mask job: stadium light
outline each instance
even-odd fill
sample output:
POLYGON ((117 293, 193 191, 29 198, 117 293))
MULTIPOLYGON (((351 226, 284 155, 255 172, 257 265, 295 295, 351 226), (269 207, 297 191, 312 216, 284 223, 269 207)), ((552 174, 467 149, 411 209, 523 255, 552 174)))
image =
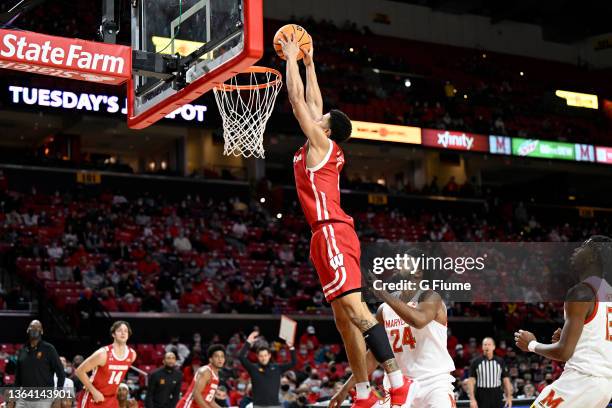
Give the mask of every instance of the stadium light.
POLYGON ((354 52, 354 48, 352 47, 348 49, 350 50, 349 51, 352 53, 354 52))
POLYGON ((520 76, 524 76, 524 72, 522 71, 520 71, 520 76))
POLYGON ((377 74, 381 72, 380 71, 378 68, 373 68, 373 72, 377 74))
POLYGON ((411 86, 411 82, 409 78, 407 78, 406 80, 405 78, 404 85, 407 89, 408 88, 411 86))
POLYGON ((162 161, 160 164, 160 168, 163 170, 166 170, 167 168, 167 163, 166 161, 162 161))
POLYGON ((283 213, 277 213, 276 217, 278 218, 276 219, 281 219, 283 215, 281 214, 283 213))
POLYGON ((266 199, 263 197, 259 199, 260 203, 262 203, 262 204, 266 202, 266 199))

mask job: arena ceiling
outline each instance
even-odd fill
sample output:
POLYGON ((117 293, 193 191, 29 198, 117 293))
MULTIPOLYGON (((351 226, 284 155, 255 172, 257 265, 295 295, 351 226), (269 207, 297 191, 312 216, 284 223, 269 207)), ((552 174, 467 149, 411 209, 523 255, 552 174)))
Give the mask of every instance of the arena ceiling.
POLYGON ((544 39, 557 42, 569 43, 582 40, 588 37, 612 32, 612 23, 610 19, 612 15, 612 1, 606 0, 583 1, 565 0, 552 1, 548 0, 537 1, 529 0, 512 0, 508 1, 498 0, 493 1, 489 0, 391 0, 397 2, 413 4, 428 7, 435 11, 456 14, 472 14, 490 17, 493 24, 505 21, 515 21, 539 25, 543 28, 544 39))

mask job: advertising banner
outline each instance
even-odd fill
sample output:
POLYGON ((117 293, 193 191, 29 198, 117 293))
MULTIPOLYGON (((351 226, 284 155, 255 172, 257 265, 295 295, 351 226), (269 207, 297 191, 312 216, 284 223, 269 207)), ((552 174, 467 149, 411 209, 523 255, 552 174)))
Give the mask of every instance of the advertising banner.
POLYGON ((612 148, 608 147, 603 147, 600 146, 596 147, 596 161, 599 163, 612 164, 612 148))
POLYGON ((494 154, 512 155, 512 146, 511 137, 490 135, 489 138, 489 153, 494 154))
POLYGON ((427 146, 447 149, 468 151, 489 152, 489 142, 486 136, 477 134, 454 131, 427 129, 422 129, 422 145, 427 146))
POLYGON ((387 142, 392 142, 414 144, 421 144, 421 128, 408 126, 389 125, 385 124, 368 122, 352 121, 352 126, 353 128, 351 138, 371 140, 387 142))
POLYGON ((531 157, 557 159, 568 160, 575 160, 575 151, 574 144, 570 143, 547 141, 534 139, 512 138, 512 151, 513 155, 525 157, 531 157))
POLYGON ((0 29, 0 68, 8 69, 69 79, 73 79, 108 84, 122 84, 131 78, 132 47, 46 35, 32 32, 0 29))
POLYGON ((581 144, 575 144, 575 161, 580 161, 595 162, 595 149, 593 145, 581 144))

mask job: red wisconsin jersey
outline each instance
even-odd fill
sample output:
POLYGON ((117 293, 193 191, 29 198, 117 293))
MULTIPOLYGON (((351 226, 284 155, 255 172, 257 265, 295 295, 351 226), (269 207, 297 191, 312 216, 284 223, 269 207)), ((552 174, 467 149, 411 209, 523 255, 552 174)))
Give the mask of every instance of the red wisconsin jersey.
POLYGON ((327 153, 323 160, 316 167, 310 168, 306 166, 306 157, 308 150, 308 142, 294 154, 294 173, 298 197, 307 221, 313 231, 325 224, 337 222, 347 223, 354 228, 353 219, 344 212, 340 205, 340 193, 339 182, 340 174, 345 162, 343 151, 333 140, 329 139, 330 145, 327 153))
MULTIPOLYGON (((208 402, 214 401, 214 397, 219 384, 219 379, 217 375, 210 365, 204 366, 204 370, 209 370, 211 373, 211 380, 203 390, 201 394, 204 400, 208 402)), ((186 392, 181 399, 177 405, 177 408, 187 408, 196 407, 197 404, 193 396, 193 390, 195 385, 199 378, 199 374, 196 374, 186 392)))
POLYGON ((94 387, 103 394, 105 398, 112 398, 116 397, 117 392, 119 385, 125 377, 129 369, 135 360, 136 354, 133 349, 126 347, 128 351, 125 356, 119 356, 115 355, 112 345, 104 347, 107 355, 106 364, 95 369, 90 379, 94 387))

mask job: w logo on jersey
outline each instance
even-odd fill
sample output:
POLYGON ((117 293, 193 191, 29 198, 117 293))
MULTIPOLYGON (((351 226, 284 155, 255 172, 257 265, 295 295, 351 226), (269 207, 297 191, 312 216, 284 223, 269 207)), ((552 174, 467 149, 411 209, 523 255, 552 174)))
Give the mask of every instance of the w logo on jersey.
POLYGON ((331 258, 329 261, 331 267, 335 270, 337 270, 339 268, 344 266, 343 259, 343 255, 344 254, 340 253, 331 258))
POLYGON ((302 154, 297 154, 299 155, 295 155, 293 159, 293 163, 295 164, 300 161, 302 160, 302 154))

